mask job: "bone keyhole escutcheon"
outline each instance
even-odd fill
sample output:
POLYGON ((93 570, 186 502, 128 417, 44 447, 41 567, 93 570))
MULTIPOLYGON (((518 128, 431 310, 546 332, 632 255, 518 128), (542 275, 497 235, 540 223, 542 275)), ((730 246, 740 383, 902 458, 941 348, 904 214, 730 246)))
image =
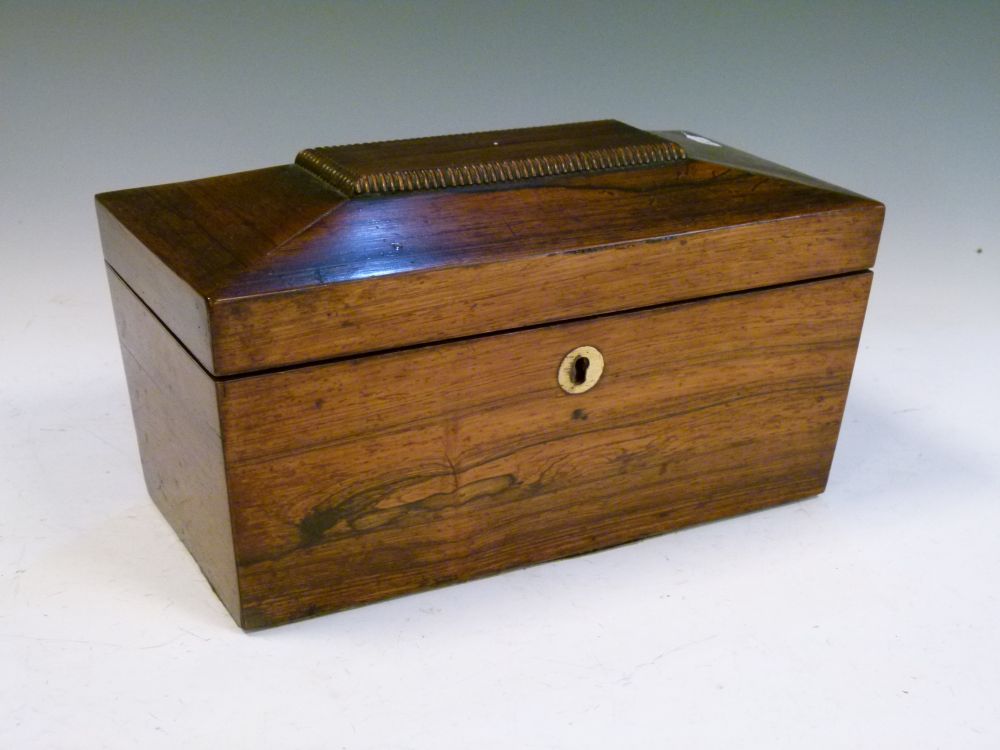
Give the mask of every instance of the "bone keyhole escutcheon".
POLYGON ((568 394, 577 394, 586 392, 595 386, 601 377, 604 369, 604 358, 600 351, 592 346, 580 346, 570 352, 565 356, 560 364, 557 376, 560 387, 568 394))

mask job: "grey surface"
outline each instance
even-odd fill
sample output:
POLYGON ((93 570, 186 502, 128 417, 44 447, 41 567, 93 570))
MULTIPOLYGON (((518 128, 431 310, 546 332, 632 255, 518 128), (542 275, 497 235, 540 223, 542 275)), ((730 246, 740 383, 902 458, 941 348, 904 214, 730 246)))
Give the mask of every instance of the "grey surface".
POLYGON ((789 747, 996 748, 1000 743, 1000 437, 1000 244, 997 137, 1000 132, 1000 6, 996 3, 686 3, 560 3, 121 4, 81 3, 0 4, 0 747, 32 747, 789 747), (688 129, 886 202, 888 212, 870 310, 829 490, 820 498, 586 557, 415 596, 250 636, 239 633, 148 498, 143 487, 91 202, 96 192, 284 163, 306 146, 609 117, 650 129, 688 129))

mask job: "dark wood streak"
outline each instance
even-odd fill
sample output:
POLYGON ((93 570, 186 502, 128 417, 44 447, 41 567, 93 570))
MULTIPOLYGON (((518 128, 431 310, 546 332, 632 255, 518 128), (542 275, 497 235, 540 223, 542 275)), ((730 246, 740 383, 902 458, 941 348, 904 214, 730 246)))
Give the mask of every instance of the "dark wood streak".
POLYGON ((632 314, 570 324, 489 339, 452 345, 455 356, 499 357, 522 376, 471 387, 441 402, 436 395, 443 382, 426 376, 451 369, 448 345, 288 372, 265 394, 252 377, 231 382, 224 419, 265 426, 265 431, 227 432, 231 448, 257 446, 232 468, 242 546, 238 558, 251 624, 305 614, 313 591, 328 592, 314 612, 327 611, 333 601, 368 601, 374 590, 399 592, 500 569, 501 563, 528 564, 542 549, 567 554, 624 537, 622 529, 605 525, 612 516, 633 534, 667 530, 728 507, 726 497, 763 504, 822 490, 837 434, 870 276, 862 274, 632 314), (609 358, 609 380, 581 397, 562 397, 552 383, 537 387, 532 362, 558 362, 567 341, 596 341, 609 358), (410 391, 356 415, 338 409, 341 377, 385 396, 394 390, 378 371, 402 373, 423 396, 410 391), (302 411, 313 427, 280 418, 275 403, 310 404, 321 390, 328 394, 322 408, 302 411), (264 581, 279 580, 288 594, 279 600, 256 595, 264 581), (283 512, 272 518, 274 506, 243 497, 244 487, 274 498, 283 512), (697 379, 689 384, 656 370, 655 362, 670 362, 670 371, 697 379), (595 543, 579 536, 580 529, 598 529, 595 543), (573 408, 585 408, 588 420, 572 419, 573 408), (534 425, 520 417, 524 408, 534 413, 534 425), (483 434, 477 425, 491 425, 496 434, 483 434), (378 422, 382 407, 391 421, 378 422), (307 446, 288 449, 302 438, 307 446))
MULTIPOLYGON (((457 466, 449 461, 440 471, 416 476, 408 476, 372 485, 345 498, 338 492, 329 495, 313 507, 295 524, 299 531, 300 543, 265 557, 240 560, 243 567, 278 559, 299 546, 306 547, 372 532, 401 523, 403 527, 420 522, 413 514, 457 508, 478 499, 493 499, 513 502, 555 491, 542 479, 526 484, 515 475, 505 474, 461 484, 461 476, 473 470, 513 459, 522 451, 545 446, 560 456, 560 442, 585 436, 597 439, 607 432, 619 432, 624 428, 649 427, 674 418, 729 406, 745 401, 757 400, 804 391, 822 393, 846 385, 842 377, 821 377, 778 388, 761 387, 723 398, 724 390, 704 395, 708 400, 704 403, 682 405, 677 409, 648 418, 622 422, 608 427, 577 431, 572 434, 521 443, 517 447, 464 466, 457 466), (439 492, 386 510, 377 506, 386 497, 401 489, 418 485, 436 477, 454 477, 455 487, 451 492, 439 492), (502 493, 515 490, 516 494, 506 495, 502 493)), ((660 456, 655 449, 625 454, 629 463, 644 455, 660 456)), ((604 440, 599 442, 603 448, 616 445, 615 440, 604 440)), ((560 462, 558 457, 552 460, 550 468, 560 462)))
POLYGON ((377 506, 384 496, 401 488, 424 482, 429 476, 409 477, 384 485, 378 485, 342 500, 337 496, 332 496, 309 512, 298 524, 303 547, 332 540, 341 536, 354 536, 396 524, 401 521, 413 523, 412 514, 456 508, 481 498, 494 498, 519 483, 513 475, 490 477, 457 487, 453 492, 437 493, 392 509, 378 509, 377 506))

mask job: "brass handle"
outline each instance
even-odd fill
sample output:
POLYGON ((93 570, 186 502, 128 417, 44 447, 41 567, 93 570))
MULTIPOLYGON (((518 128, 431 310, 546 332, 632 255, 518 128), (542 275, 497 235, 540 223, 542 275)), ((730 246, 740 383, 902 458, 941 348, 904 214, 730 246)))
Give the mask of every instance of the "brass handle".
POLYGON ((305 149, 297 155, 296 164, 311 172, 349 198, 358 195, 395 193, 478 185, 499 184, 559 175, 666 165, 686 159, 685 150, 678 143, 614 120, 607 120, 551 126, 305 149))

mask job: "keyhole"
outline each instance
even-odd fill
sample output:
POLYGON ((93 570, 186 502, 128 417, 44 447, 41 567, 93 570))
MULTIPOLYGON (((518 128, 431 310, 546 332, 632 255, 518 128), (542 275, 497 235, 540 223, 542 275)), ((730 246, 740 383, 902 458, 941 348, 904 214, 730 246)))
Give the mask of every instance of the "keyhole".
POLYGON ((603 354, 594 346, 578 346, 564 356, 560 362, 557 372, 557 382, 564 392, 572 395, 585 393, 594 387, 601 378, 605 368, 605 362, 603 354))

